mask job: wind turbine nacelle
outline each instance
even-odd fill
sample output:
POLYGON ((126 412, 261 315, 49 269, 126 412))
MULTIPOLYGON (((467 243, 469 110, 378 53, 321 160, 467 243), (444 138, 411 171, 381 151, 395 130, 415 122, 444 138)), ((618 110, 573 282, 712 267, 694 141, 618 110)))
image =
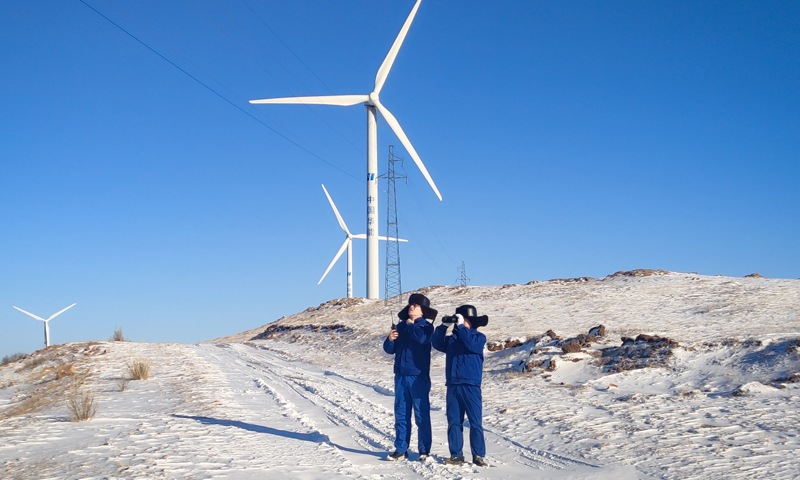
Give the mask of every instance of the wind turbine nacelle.
POLYGON ((372 105, 376 105, 381 102, 379 102, 379 95, 377 92, 373 91, 368 95, 368 99, 367 104, 372 105))

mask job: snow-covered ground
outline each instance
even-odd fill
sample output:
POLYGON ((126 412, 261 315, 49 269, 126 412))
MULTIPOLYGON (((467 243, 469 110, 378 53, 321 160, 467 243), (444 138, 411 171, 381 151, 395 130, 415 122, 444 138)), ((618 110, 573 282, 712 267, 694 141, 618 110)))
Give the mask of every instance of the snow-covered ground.
POLYGON ((471 303, 491 318, 485 332, 494 351, 487 352, 483 386, 488 468, 444 466, 439 462, 447 455, 443 355, 435 353, 432 360, 434 461, 383 462, 393 446, 392 360, 380 347, 399 305, 361 299, 333 301, 242 334, 199 345, 116 342, 58 345, 27 359, 0 368, 0 478, 520 478, 630 479, 649 478, 800 478, 800 280, 718 277, 645 271, 595 279, 567 279, 529 284, 486 287, 430 287, 422 290, 442 313, 451 313, 458 304, 471 303), (65 399, 76 378, 96 393, 97 415, 88 422, 70 422, 65 399), (131 381, 123 392, 119 382, 128 360, 148 357, 154 366, 149 380, 131 381), (56 380, 57 366, 73 363, 77 373, 56 380), (605 333, 587 337, 590 329, 603 324, 605 333), (581 351, 563 353, 572 338, 581 351))

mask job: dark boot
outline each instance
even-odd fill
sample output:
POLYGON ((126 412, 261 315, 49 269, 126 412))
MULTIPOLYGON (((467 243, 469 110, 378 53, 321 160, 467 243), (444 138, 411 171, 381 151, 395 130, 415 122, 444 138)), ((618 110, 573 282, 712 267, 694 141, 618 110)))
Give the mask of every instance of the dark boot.
POLYGON ((389 461, 393 461, 405 458, 408 458, 408 454, 396 451, 388 456, 387 456, 386 460, 389 461))

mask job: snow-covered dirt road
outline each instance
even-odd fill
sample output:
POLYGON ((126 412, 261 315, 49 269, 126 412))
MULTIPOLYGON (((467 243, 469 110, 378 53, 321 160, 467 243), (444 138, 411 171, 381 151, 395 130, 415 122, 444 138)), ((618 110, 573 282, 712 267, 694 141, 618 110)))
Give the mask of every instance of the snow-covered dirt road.
MULTIPOLYGON (((235 393, 231 403, 254 417, 249 422, 238 420, 235 425, 225 419, 196 419, 205 423, 234 426, 241 421, 253 431, 268 434, 252 440, 270 443, 291 461, 280 466, 280 470, 294 477, 313 477, 318 473, 327 478, 333 475, 376 478, 548 478, 626 478, 620 469, 603 468, 553 453, 534 450, 493 432, 487 432, 487 443, 492 464, 489 468, 444 466, 441 462, 447 454, 443 398, 432 398, 433 433, 437 447, 431 460, 421 463, 415 453, 407 461, 389 462, 382 461, 393 449, 393 393, 377 384, 370 384, 350 376, 346 370, 326 369, 295 360, 268 349, 239 344, 200 347, 198 354, 224 371, 224 379, 235 393), (301 463, 300 457, 318 457, 320 471, 310 472, 295 467, 301 463)), ((628 478, 637 478, 630 469, 628 478)))
MULTIPOLYGON (((200 345, 108 343, 109 354, 81 360, 80 355, 54 351, 53 362, 74 361, 89 373, 85 385, 96 391, 99 410, 90 422, 71 423, 63 401, 37 413, 6 418, 0 424, 0 471, 3 478, 58 478, 91 479, 136 478, 277 478, 326 479, 330 478, 431 479, 465 478, 640 479, 632 467, 601 467, 554 452, 539 451, 489 429, 487 433, 489 468, 444 466, 440 462, 447 454, 443 397, 433 394, 434 459, 420 463, 415 451, 407 461, 389 462, 383 460, 393 444, 393 393, 376 382, 369 382, 345 369, 319 367, 261 346, 238 344, 200 345), (149 380, 132 381, 124 392, 117 387, 126 358, 150 358, 154 367, 149 380)), ((23 366, 14 371, 4 366, 3 406, 31 393, 32 386, 17 382, 26 374, 23 366)))

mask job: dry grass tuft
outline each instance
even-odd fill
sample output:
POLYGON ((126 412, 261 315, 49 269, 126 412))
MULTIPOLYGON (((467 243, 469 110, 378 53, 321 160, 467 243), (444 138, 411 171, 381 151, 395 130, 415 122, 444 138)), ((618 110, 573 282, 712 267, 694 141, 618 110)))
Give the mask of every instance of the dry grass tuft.
POLYGON ((71 415, 71 421, 85 421, 93 418, 96 413, 98 406, 95 400, 95 392, 82 386, 82 382, 75 381, 69 391, 67 399, 67 405, 71 415))
POLYGON ((127 370, 128 374, 131 380, 148 380, 150 371, 151 364, 149 359, 137 359, 126 361, 127 370))
POLYGON ((127 390, 129 383, 131 379, 125 376, 122 376, 118 381, 117 385, 118 385, 120 391, 123 392, 127 390))
POLYGON ((122 330, 122 328, 116 328, 111 338, 111 341, 115 341, 124 342, 128 340, 124 337, 122 330))

